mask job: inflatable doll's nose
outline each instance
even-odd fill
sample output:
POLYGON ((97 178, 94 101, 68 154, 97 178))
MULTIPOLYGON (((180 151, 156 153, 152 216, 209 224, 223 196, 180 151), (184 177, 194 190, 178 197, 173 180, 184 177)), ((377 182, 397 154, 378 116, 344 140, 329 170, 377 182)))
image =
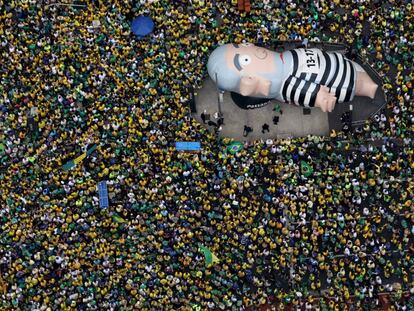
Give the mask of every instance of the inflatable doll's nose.
POLYGON ((256 48, 255 52, 255 56, 260 59, 264 59, 266 58, 268 53, 267 53, 266 49, 262 48, 256 48))

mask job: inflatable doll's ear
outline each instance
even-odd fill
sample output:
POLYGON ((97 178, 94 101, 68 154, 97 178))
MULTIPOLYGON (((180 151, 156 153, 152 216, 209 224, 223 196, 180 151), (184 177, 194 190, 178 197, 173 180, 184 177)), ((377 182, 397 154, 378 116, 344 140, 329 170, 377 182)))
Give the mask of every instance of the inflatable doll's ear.
POLYGON ((243 76, 240 81, 240 94, 244 96, 268 96, 270 92, 271 83, 270 81, 265 79, 258 76, 243 76))

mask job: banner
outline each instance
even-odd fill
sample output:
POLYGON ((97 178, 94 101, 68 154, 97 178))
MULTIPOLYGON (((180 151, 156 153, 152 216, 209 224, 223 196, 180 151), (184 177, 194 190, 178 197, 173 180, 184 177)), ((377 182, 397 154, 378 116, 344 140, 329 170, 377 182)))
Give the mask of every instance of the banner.
POLYGON ((108 208, 109 206, 108 193, 106 181, 103 181, 98 183, 98 187, 99 199, 100 208, 108 208))
POLYGON ((175 145, 177 151, 200 151, 201 149, 201 143, 199 142, 188 142, 178 141, 180 142, 176 142, 175 145))
POLYGON ((87 155, 86 152, 84 153, 73 160, 74 164, 76 165, 82 161, 82 160, 86 158, 87 155))
POLYGON ((84 160, 84 159, 95 151, 97 147, 97 145, 95 144, 84 153, 79 156, 76 158, 67 162, 63 165, 63 169, 67 171, 73 168, 78 164, 84 160))

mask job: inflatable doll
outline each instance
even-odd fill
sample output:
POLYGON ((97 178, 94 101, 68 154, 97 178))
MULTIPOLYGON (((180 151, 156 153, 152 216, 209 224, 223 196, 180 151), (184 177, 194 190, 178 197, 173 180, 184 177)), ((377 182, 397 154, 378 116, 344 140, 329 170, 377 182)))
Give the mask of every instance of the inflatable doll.
POLYGON ((245 96, 258 98, 275 99, 282 102, 291 103, 305 107, 319 107, 325 112, 332 112, 336 104, 351 101, 356 96, 367 96, 373 99, 378 87, 360 65, 348 59, 343 55, 337 52, 326 52, 322 50, 313 48, 309 49, 301 48, 278 53, 249 43, 241 44, 228 44, 217 47, 210 56, 207 65, 208 73, 220 90, 233 92, 245 96))

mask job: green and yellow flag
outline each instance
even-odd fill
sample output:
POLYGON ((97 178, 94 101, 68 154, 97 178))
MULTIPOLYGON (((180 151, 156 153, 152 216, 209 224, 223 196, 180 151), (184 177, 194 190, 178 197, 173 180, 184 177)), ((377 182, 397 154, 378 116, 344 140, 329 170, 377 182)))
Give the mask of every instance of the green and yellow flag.
POLYGON ((84 153, 74 159, 69 161, 63 165, 63 169, 65 170, 69 170, 73 168, 82 161, 88 156, 96 150, 97 146, 96 144, 95 144, 84 153))
POLYGON ((210 249, 202 245, 199 245, 199 251, 203 253, 205 257, 205 263, 207 267, 208 267, 215 264, 220 262, 220 261, 214 253, 210 251, 210 249))
POLYGON ((238 141, 234 141, 229 145, 227 146, 227 150, 230 154, 234 154, 240 151, 244 148, 244 144, 242 142, 238 141))
POLYGON ((127 221, 118 215, 116 214, 115 214, 111 217, 113 217, 113 221, 116 223, 126 223, 127 221))
POLYGON ((73 161, 75 164, 76 165, 82 161, 82 160, 86 158, 87 153, 86 152, 82 154, 73 160, 73 161))

